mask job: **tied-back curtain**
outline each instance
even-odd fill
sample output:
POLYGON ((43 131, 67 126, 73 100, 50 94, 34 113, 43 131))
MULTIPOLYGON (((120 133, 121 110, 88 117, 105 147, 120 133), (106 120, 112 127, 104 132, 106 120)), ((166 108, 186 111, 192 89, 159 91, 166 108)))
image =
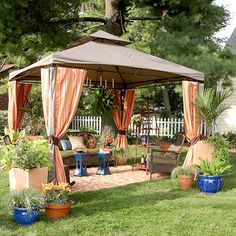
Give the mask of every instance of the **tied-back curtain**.
POLYGON ((29 96, 31 89, 32 85, 30 84, 21 84, 16 81, 11 81, 13 82, 9 82, 9 91, 8 110, 8 121, 9 127, 11 130, 15 130, 15 131, 19 129, 22 123, 24 115, 24 112, 20 109, 25 107, 27 103, 27 99, 29 96))
POLYGON ((183 96, 184 112, 184 118, 185 134, 187 139, 190 143, 191 145, 188 151, 184 164, 184 166, 190 166, 196 163, 196 153, 197 153, 195 149, 197 148, 196 143, 198 141, 200 134, 200 115, 196 108, 194 104, 198 93, 199 87, 199 83, 196 82, 184 81, 182 83, 183 96))
POLYGON ((66 178, 63 163, 58 146, 58 141, 66 132, 70 125, 75 114, 77 110, 80 99, 82 93, 84 81, 87 73, 86 70, 73 68, 55 67, 51 67, 49 68, 41 69, 42 91, 42 95, 43 105, 45 120, 47 131, 48 136, 51 137, 51 142, 50 149, 55 159, 55 183, 66 182, 66 178))
POLYGON ((125 93, 123 104, 122 103, 122 97, 121 95, 122 91, 120 90, 116 90, 115 93, 115 103, 117 107, 118 108, 113 111, 113 118, 116 125, 118 129, 118 134, 116 140, 116 148, 120 149, 121 148, 127 148, 128 146, 128 142, 127 138, 125 134, 128 128, 131 118, 133 111, 135 96, 135 90, 126 90, 125 93))

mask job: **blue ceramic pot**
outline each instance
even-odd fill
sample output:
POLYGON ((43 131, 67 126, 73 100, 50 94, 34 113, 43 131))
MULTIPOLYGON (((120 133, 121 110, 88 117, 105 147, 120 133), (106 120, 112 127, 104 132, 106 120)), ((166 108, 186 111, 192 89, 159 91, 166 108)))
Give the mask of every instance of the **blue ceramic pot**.
POLYGON ((207 194, 211 194, 216 193, 222 189, 223 185, 223 175, 207 176, 203 176, 205 175, 198 174, 198 182, 197 180, 199 190, 204 193, 207 194))
POLYGON ((19 224, 25 225, 29 225, 35 223, 39 218, 39 208, 37 207, 32 208, 34 209, 20 208, 14 207, 14 217, 15 221, 19 224))

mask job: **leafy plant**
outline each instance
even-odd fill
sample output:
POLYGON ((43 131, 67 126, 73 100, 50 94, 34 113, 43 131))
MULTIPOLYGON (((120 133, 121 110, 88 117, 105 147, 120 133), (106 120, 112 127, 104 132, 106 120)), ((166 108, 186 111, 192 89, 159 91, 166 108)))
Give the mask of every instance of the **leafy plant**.
POLYGON ((195 104, 197 108, 200 113, 201 117, 205 120, 207 128, 207 134, 208 138, 211 135, 213 126, 215 123, 217 118, 225 111, 230 108, 229 104, 224 103, 226 99, 230 97, 232 95, 233 91, 230 90, 226 91, 220 92, 215 89, 209 88, 211 89, 206 89, 202 92, 199 92, 199 93, 195 101, 195 104))
POLYGON ((87 106, 87 110, 92 114, 97 115, 105 115, 110 117, 111 116, 111 112, 116 106, 114 101, 115 95, 111 89, 108 89, 104 87, 101 87, 98 89, 93 90, 94 96, 94 98, 92 102, 87 106))
POLYGON ((231 165, 226 165, 218 158, 216 158, 211 161, 203 160, 201 164, 199 165, 195 165, 195 168, 197 171, 199 173, 206 176, 213 175, 221 175, 225 173, 227 171, 231 169, 231 165))
POLYGON ((9 135, 10 139, 13 144, 15 144, 21 141, 26 139, 25 131, 24 129, 19 132, 20 131, 17 131, 11 130, 5 127, 4 131, 5 135, 9 135))
POLYGON ((175 168, 174 168, 172 172, 171 173, 171 178, 177 178, 179 174, 180 175, 194 175, 195 173, 195 169, 192 167, 185 167, 179 166, 175 168))
POLYGON ((222 163, 226 165, 229 164, 229 141, 220 134, 218 133, 219 134, 215 134, 208 138, 207 142, 213 145, 214 146, 214 150, 213 157, 215 159, 219 159, 222 163))
POLYGON ((70 195, 71 189, 69 185, 70 184, 65 183, 61 183, 58 185, 54 185, 53 183, 49 183, 47 184, 42 184, 45 195, 45 199, 46 203, 63 204, 69 201, 70 199, 70 195))
POLYGON ((227 139, 227 141, 229 141, 230 148, 235 149, 236 147, 236 133, 231 131, 232 132, 229 132, 225 134, 223 134, 223 137, 227 139))
POLYGON ((50 154, 48 147, 47 140, 33 141, 22 140, 17 143, 9 145, 4 146, 3 148, 0 152, 1 158, 1 168, 8 171, 12 168, 20 168, 24 170, 27 169, 31 169, 35 168, 46 167, 50 168, 51 164, 49 160, 50 154))
POLYGON ((30 210, 35 207, 43 207, 44 203, 44 196, 36 190, 34 189, 24 189, 21 191, 19 191, 11 193, 9 201, 13 207, 26 208, 30 210))
POLYGON ((4 127, 7 126, 8 120, 8 113, 9 112, 0 110, 0 135, 3 135, 4 133, 4 127))

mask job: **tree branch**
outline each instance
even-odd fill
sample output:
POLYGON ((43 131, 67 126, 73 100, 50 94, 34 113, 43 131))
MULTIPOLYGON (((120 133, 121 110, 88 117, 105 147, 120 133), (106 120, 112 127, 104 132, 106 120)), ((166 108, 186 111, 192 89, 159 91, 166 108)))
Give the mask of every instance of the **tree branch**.
POLYGON ((158 17, 129 17, 124 19, 126 23, 127 22, 130 22, 138 20, 161 20, 164 18, 160 16, 156 16, 158 17))
MULTIPOLYGON (((99 22, 105 24, 110 20, 108 19, 96 17, 75 17, 77 18, 60 19, 56 20, 52 20, 49 22, 50 24, 63 25, 68 24, 72 24, 80 22, 99 22)), ((154 20, 161 20, 164 18, 160 16, 157 17, 133 17, 125 18, 124 21, 127 22, 137 21, 154 20)))
POLYGON ((107 21, 107 20, 103 18, 93 17, 77 17, 75 18, 63 19, 55 20, 51 20, 50 23, 53 24, 71 24, 79 22, 97 22, 104 23, 104 25, 107 21))

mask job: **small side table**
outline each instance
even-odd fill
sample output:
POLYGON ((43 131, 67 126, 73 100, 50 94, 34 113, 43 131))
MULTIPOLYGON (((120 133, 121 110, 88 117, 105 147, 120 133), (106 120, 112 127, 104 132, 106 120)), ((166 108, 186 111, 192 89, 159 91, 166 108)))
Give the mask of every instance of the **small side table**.
POLYGON ((111 173, 109 167, 109 159, 111 158, 112 154, 113 153, 98 153, 99 165, 97 172, 98 175, 110 175, 111 173))
POLYGON ((88 156, 88 153, 77 153, 73 156, 75 156, 76 166, 76 168, 74 172, 74 176, 80 176, 80 177, 84 176, 88 176, 88 174, 86 164, 86 160, 88 156))

